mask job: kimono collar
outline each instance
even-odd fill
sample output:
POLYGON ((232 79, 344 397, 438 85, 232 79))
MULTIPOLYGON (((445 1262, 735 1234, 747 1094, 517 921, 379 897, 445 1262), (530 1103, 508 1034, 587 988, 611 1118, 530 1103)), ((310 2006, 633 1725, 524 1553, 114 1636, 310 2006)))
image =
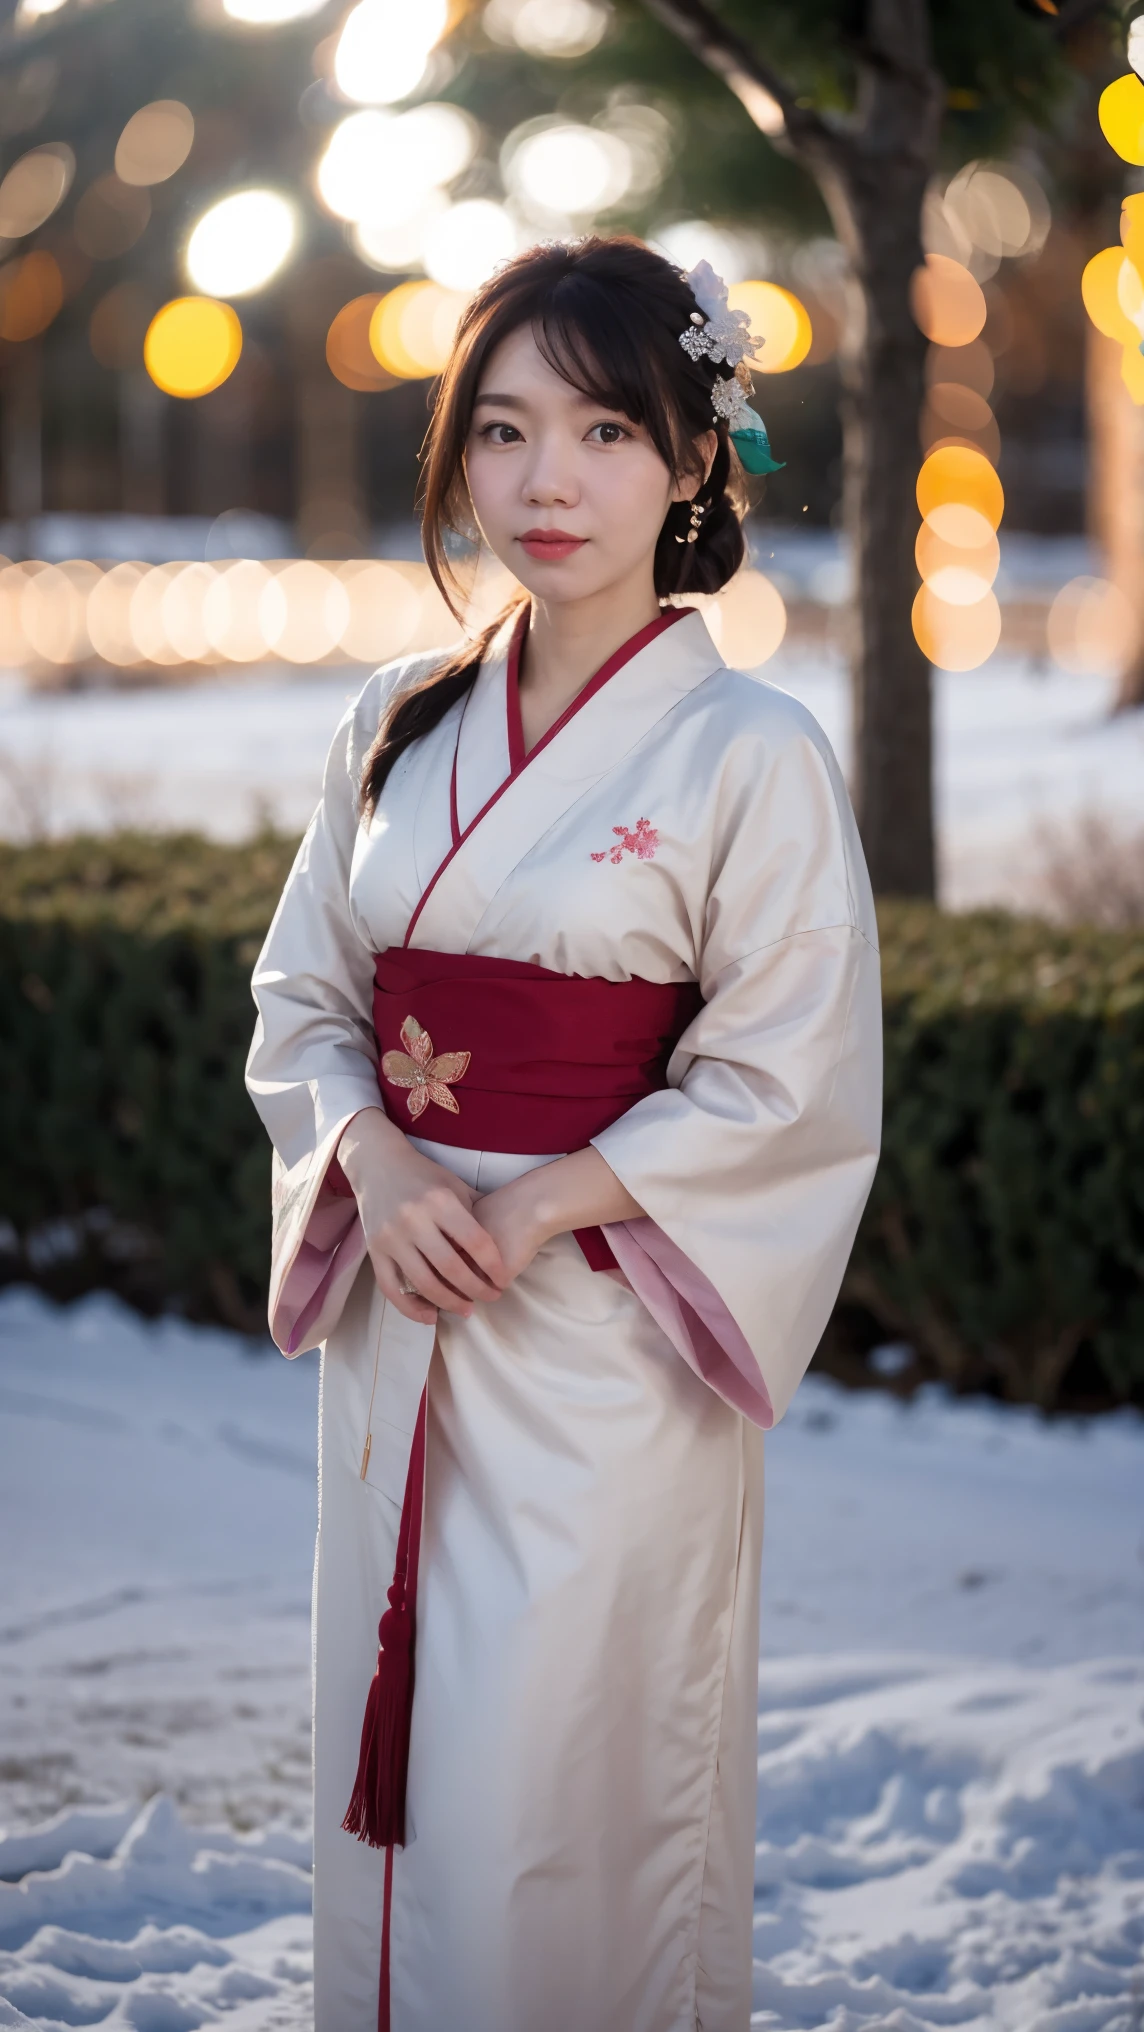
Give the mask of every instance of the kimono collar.
MULTIPOLYGON (((497 890, 536 843, 574 803, 614 768, 687 693, 724 665, 700 614, 693 609, 671 610, 623 645, 589 682, 526 757, 519 732, 509 731, 510 773, 452 847, 425 890, 407 932, 405 943, 442 951, 464 951, 497 890)), ((516 630, 495 640, 481 672, 482 681, 496 682, 501 670, 508 696, 516 630)))

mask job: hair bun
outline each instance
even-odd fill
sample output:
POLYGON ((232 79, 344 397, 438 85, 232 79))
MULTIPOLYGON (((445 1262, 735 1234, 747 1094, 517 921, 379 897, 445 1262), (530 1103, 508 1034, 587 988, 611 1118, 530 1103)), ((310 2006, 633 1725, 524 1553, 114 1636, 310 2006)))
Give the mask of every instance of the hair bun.
POLYGON ((714 594, 727 584, 744 562, 746 551, 740 504, 728 484, 732 477, 731 455, 724 431, 719 429, 719 443, 708 479, 694 498, 705 510, 694 543, 685 540, 690 526, 691 502, 677 503, 668 514, 655 551, 655 588, 660 598, 686 593, 714 594))

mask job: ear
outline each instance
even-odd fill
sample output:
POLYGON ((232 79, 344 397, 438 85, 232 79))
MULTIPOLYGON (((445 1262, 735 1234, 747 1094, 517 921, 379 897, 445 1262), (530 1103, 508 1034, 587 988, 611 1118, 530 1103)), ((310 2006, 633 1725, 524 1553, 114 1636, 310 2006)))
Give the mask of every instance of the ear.
POLYGON ((693 442, 697 462, 701 467, 701 472, 685 475, 677 482, 672 495, 673 502, 692 501, 705 483, 710 474, 718 446, 718 437, 716 431, 712 429, 695 438, 693 442))

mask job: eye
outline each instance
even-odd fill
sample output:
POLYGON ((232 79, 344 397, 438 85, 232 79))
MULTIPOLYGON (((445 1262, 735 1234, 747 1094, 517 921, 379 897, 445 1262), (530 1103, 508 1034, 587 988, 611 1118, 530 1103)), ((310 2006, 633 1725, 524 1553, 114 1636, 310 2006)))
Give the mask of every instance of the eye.
POLYGON ((631 432, 618 422, 605 421, 593 426, 587 435, 588 440, 607 445, 613 445, 631 437, 631 432))
POLYGON ((522 433, 512 423, 493 421, 483 426, 477 434, 485 441, 494 445, 506 445, 523 441, 522 433))

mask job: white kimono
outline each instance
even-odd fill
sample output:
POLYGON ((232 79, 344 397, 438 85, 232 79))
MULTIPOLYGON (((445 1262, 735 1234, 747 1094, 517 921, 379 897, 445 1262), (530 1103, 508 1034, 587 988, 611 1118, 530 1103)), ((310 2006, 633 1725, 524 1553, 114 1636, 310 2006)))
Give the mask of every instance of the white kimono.
MULTIPOLYGON (((399 662, 372 677, 334 736, 321 803, 303 842, 254 974, 259 1017, 247 1079, 276 1151, 272 1331, 287 1354, 322 1343, 320 1514, 315 1583, 315 1974, 317 2032, 372 2032, 377 2023, 384 1856, 343 1833, 420 1398, 428 1376, 428 1435, 405 1847, 393 1851, 389 1997, 393 2032, 742 2032, 750 2016, 763 1431, 785 1411, 830 1314, 875 1166, 880 1123, 880 1019, 875 917, 856 829, 836 763, 817 724, 790 696, 722 664, 699 614, 689 613, 636 652, 510 779, 505 639, 494 645, 468 698, 399 760, 368 826, 357 816, 360 770, 386 700, 433 660, 399 662), (670 1059, 668 1082, 592 1140, 646 1215, 604 1230, 624 1275, 592 1272, 571 1234, 550 1241, 499 1302, 430 1328, 407 1323, 377 1293, 353 1200, 334 1197, 325 1176, 346 1123, 379 1096, 371 1007, 373 955, 400 942, 426 889, 413 946, 528 961, 565 974, 699 984, 705 1002, 670 1059), (460 827, 508 784, 451 859, 449 783, 455 750, 460 827)), ((484 1191, 544 1161, 435 1144, 429 1105, 416 1146, 484 1191)), ((466 1048, 463 998, 436 1052, 466 1048)))

